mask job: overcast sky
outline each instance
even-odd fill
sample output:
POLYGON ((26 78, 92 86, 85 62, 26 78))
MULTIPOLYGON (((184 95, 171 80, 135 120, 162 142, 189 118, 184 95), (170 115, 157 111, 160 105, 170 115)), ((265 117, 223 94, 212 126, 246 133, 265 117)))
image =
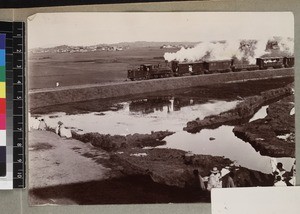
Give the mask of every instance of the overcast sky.
POLYGON ((53 13, 37 14, 28 18, 28 36, 29 48, 44 47, 48 47, 60 45, 91 45, 103 43, 108 44, 122 42, 147 41, 172 42, 176 41, 181 42, 186 41, 190 42, 235 39, 255 39, 268 38, 272 36, 294 37, 294 18, 292 13, 286 12, 229 12, 225 13, 221 12, 180 12, 158 13, 102 13, 53 13))

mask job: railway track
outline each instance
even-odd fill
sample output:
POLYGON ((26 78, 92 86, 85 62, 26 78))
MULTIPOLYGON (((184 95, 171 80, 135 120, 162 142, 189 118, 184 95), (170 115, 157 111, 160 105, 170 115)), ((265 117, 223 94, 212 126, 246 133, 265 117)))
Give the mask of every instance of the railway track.
POLYGON ((74 86, 69 86, 53 88, 32 90, 29 91, 29 108, 37 108, 46 106, 62 104, 89 100, 132 95, 142 93, 146 93, 158 91, 170 90, 216 84, 260 79, 266 79, 279 77, 294 76, 294 68, 283 68, 281 69, 275 69, 251 71, 235 72, 212 74, 204 75, 188 76, 154 79, 139 81, 128 81, 104 84, 94 84, 74 86))

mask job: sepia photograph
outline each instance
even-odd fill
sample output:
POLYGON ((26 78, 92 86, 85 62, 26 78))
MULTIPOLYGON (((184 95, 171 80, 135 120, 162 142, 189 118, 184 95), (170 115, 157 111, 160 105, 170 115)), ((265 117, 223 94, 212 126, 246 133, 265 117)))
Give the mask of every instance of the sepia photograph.
POLYGON ((294 17, 292 12, 142 12, 78 13, 40 13, 28 17, 28 135, 29 205, 64 205, 190 203, 210 203, 212 188, 267 187, 281 187, 294 186, 296 181, 294 74, 294 17))

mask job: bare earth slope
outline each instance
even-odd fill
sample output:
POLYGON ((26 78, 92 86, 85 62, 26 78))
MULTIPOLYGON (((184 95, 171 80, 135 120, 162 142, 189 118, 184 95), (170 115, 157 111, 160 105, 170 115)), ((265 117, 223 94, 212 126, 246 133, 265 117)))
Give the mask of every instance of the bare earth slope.
MULTIPOLYGON (((95 180, 99 180, 107 178, 107 175, 110 169, 104 167, 100 164, 98 164, 91 159, 83 156, 78 152, 79 147, 83 153, 85 150, 90 151, 91 149, 89 144, 84 144, 81 142, 74 139, 63 139, 54 133, 50 132, 34 130, 29 132, 29 157, 30 167, 29 165, 30 175, 29 183, 30 188, 35 188, 65 184, 84 182, 95 180)), ((98 152, 98 156, 106 157, 106 153, 99 150, 98 152)))

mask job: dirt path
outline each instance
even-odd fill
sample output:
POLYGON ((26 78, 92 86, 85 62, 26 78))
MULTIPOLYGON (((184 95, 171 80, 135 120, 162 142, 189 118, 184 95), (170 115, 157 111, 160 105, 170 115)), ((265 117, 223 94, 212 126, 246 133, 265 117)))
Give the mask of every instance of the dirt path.
POLYGON ((30 173, 29 184, 29 188, 39 188, 67 184, 78 183, 90 181, 97 181, 105 179, 109 176, 110 169, 106 168, 100 164, 89 158, 84 155, 87 152, 93 152, 93 156, 100 158, 106 158, 109 156, 104 151, 93 148, 92 146, 73 139, 63 139, 54 133, 46 131, 33 130, 29 132, 29 167, 30 173))

